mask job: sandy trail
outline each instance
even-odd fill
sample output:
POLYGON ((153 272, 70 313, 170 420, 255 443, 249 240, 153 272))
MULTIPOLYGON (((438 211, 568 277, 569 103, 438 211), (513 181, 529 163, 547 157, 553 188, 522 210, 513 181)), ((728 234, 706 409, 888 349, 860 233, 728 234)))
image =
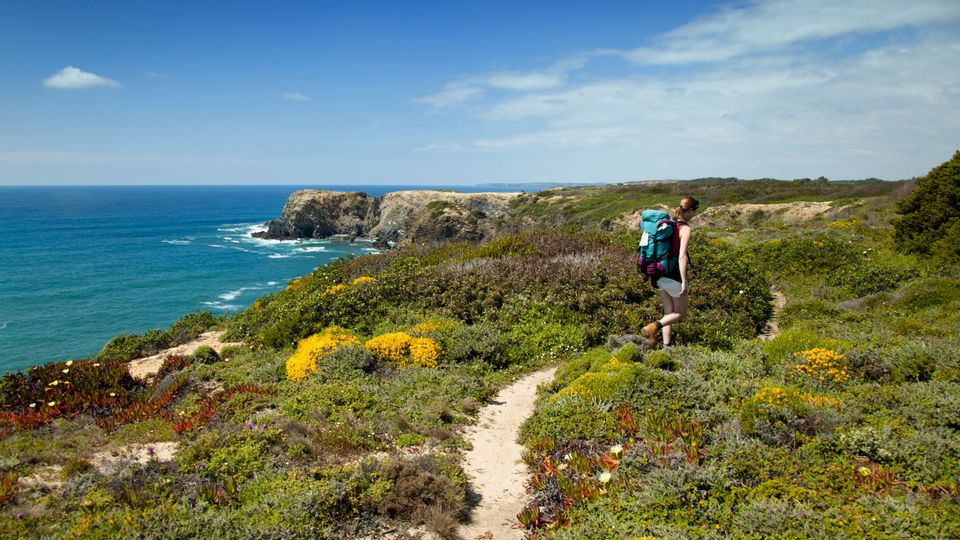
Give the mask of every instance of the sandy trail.
POLYGON ((128 370, 133 378, 145 379, 152 374, 157 373, 167 357, 173 355, 190 355, 199 347, 203 345, 209 346, 219 353, 224 347, 232 345, 241 345, 241 343, 223 343, 219 341, 224 331, 210 331, 202 334, 194 340, 178 346, 167 349, 155 355, 134 360, 128 362, 128 370))
POLYGON ((532 413, 538 385, 552 381, 556 368, 552 367, 526 376, 501 391, 492 402, 481 410, 477 424, 466 431, 465 438, 472 446, 472 450, 465 453, 464 468, 473 490, 481 499, 472 512, 472 523, 462 526, 460 533, 465 539, 520 539, 524 537, 523 530, 517 528, 516 516, 526 503, 526 486, 528 472, 521 459, 523 447, 516 442, 519 427, 532 413))
POLYGON ((763 332, 760 337, 762 341, 769 341, 778 336, 781 332, 779 325, 780 314, 787 302, 787 298, 782 292, 772 287, 770 291, 773 296, 773 303, 774 311, 763 332))

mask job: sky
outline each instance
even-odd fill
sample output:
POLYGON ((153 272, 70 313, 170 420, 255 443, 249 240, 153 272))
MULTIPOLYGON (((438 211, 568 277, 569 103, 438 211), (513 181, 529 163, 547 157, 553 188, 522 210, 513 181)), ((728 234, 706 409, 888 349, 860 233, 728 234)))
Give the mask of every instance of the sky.
POLYGON ((709 177, 769 178, 896 179, 922 176, 960 148, 960 1, 956 0, 586 1, 311 1, 232 2, 0 0, 0 185, 81 184, 393 184, 450 185, 496 182, 611 182, 709 177))

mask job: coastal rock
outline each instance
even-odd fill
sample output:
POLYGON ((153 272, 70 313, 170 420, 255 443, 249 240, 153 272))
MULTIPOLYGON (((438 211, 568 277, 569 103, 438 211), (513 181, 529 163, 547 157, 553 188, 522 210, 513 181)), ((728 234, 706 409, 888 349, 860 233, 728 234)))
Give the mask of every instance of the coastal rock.
POLYGON ((361 192, 344 192, 306 189, 296 191, 289 197, 279 218, 268 222, 266 231, 255 233, 255 237, 284 240, 302 238, 324 238, 336 235, 344 235, 352 238, 365 236, 371 227, 377 212, 378 199, 361 192))
POLYGON ((374 197, 358 192, 341 192, 322 190, 300 190, 290 196, 280 217, 267 223, 267 230, 254 236, 271 239, 322 238, 338 235, 356 239, 371 240, 382 247, 406 243, 423 243, 446 240, 478 242, 495 232, 499 219, 507 212, 510 203, 519 193, 464 193, 436 190, 411 190, 388 193, 382 197, 374 197))

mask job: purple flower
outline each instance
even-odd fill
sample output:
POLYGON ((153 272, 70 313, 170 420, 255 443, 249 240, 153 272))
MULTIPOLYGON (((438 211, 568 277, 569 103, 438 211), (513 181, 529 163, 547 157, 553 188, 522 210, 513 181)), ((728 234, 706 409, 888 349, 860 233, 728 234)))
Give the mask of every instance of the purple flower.
POLYGON ((148 454, 153 455, 155 452, 155 448, 151 446, 147 446, 146 450, 148 454))
POLYGON ((249 422, 245 424, 245 427, 248 429, 253 429, 255 426, 255 424, 249 422))
POLYGON ((206 464, 205 462, 199 462, 198 464, 197 462, 197 467, 203 469, 201 468, 205 468, 206 464))
POLYGON ((15 517, 15 519, 19 520, 24 518, 25 514, 24 512, 18 512, 15 517))

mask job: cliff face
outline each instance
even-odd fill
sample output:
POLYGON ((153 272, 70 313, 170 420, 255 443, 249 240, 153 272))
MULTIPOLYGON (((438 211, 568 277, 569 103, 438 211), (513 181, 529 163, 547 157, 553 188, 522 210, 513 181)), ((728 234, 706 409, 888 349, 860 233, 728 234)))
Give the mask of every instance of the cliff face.
POLYGON ((279 218, 267 223, 267 231, 254 235, 263 238, 286 240, 301 238, 323 238, 335 235, 345 235, 352 238, 365 236, 373 226, 373 222, 377 213, 378 199, 361 192, 343 192, 307 189, 294 192, 288 199, 279 218))
POLYGON ((300 190, 291 195, 278 219, 268 222, 266 231, 255 236, 274 239, 321 238, 337 235, 370 240, 385 246, 406 243, 418 243, 445 240, 478 242, 494 232, 497 219, 505 214, 511 201, 518 193, 480 193, 468 194, 444 191, 424 190, 397 191, 381 197, 372 197, 364 193, 317 190, 300 190))

